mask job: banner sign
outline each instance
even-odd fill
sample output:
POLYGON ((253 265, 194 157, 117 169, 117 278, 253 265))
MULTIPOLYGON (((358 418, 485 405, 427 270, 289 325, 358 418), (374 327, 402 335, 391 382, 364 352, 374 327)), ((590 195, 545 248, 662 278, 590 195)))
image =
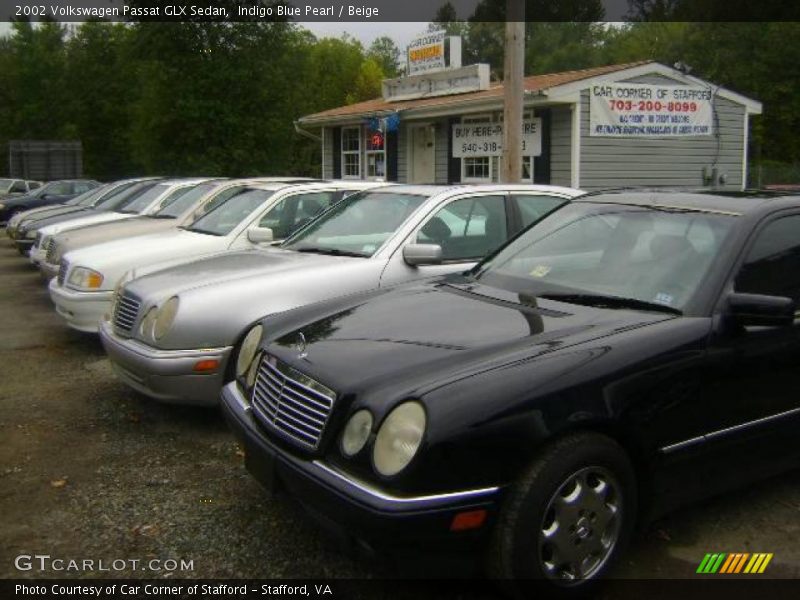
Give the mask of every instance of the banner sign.
POLYGON ((713 125, 712 90, 702 87, 650 85, 646 84, 602 83, 590 87, 590 116, 589 133, 593 136, 653 138, 700 136, 713 135, 713 125))
MULTIPOLYGON (((452 141, 453 157, 458 158, 488 156, 501 156, 502 150, 503 125, 499 123, 465 123, 453 125, 452 141)), ((541 121, 540 117, 523 122, 522 151, 522 156, 540 156, 542 150, 541 121)))
POLYGON ((446 31, 429 32, 414 39, 407 48, 408 71, 408 75, 413 75, 431 71, 444 69, 446 65, 445 60, 445 43, 446 31))

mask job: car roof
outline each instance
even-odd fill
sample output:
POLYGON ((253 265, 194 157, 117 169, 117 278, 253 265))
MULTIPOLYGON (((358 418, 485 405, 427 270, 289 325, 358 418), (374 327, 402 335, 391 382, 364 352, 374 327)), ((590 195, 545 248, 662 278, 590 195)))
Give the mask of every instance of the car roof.
POLYGON ((546 193, 550 192, 575 197, 585 193, 584 191, 566 187, 534 184, 455 184, 451 185, 431 184, 408 184, 394 185, 384 191, 401 194, 432 195, 451 192, 488 192, 511 191, 546 193))
POLYGON ((644 190, 621 189, 593 192, 573 200, 579 203, 598 203, 619 204, 681 209, 737 215, 760 212, 767 208, 781 208, 795 206, 800 206, 800 196, 762 190, 729 191, 711 190, 666 190, 662 189, 644 190))

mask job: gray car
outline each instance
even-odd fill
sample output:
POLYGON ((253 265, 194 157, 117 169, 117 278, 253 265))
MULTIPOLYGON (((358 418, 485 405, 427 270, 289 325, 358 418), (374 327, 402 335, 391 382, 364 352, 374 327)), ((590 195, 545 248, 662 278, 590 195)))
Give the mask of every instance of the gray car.
POLYGON ((277 247, 227 253, 172 267, 142 276, 141 272, 118 289, 110 318, 100 322, 100 336, 118 375, 132 387, 156 399, 179 403, 215 405, 229 367, 228 359, 246 327, 267 315, 334 297, 467 269, 521 230, 582 193, 568 188, 526 185, 490 186, 392 186, 361 192, 341 201, 277 247))

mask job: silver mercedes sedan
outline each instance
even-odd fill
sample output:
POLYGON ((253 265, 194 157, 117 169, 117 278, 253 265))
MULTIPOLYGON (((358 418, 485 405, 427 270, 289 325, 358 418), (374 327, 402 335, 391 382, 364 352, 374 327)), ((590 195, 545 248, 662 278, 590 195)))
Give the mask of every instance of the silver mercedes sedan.
POLYGON ((568 188, 528 185, 458 186, 414 186, 402 185, 373 189, 348 196, 276 247, 226 253, 142 275, 141 271, 117 290, 110 316, 100 324, 100 337, 117 373, 129 385, 152 398, 176 403, 216 405, 234 347, 242 342, 241 337, 251 324, 267 315, 348 294, 468 269, 519 231, 547 215, 583 192, 568 188))

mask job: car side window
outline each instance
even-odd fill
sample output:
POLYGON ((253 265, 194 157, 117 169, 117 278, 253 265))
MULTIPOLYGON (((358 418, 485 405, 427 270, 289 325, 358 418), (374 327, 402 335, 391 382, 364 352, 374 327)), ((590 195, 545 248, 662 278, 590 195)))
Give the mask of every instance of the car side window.
POLYGON ((46 190, 49 195, 70 195, 72 187, 70 183, 64 182, 62 183, 58 183, 53 185, 46 190))
POLYGON ((296 230, 303 226, 333 203, 338 194, 332 191, 292 195, 283 199, 261 218, 258 226, 272 229, 274 239, 283 239, 296 230))
POLYGON ((417 236, 417 243, 439 244, 442 248, 442 255, 444 261, 474 260, 482 258, 505 242, 508 237, 507 219, 504 194, 491 196, 477 196, 453 201, 435 213, 420 229, 417 236))
POLYGON ((11 193, 23 193, 27 191, 26 184, 22 181, 16 181, 11 187, 9 191, 11 193))
POLYGON ((545 216, 566 202, 566 199, 547 195, 513 195, 512 200, 518 210, 520 217, 521 225, 521 229, 525 229, 545 216))
POLYGON ((759 233, 745 260, 734 282, 734 288, 737 292, 789 297, 796 301, 800 301, 800 215, 793 215, 777 219, 766 225, 759 233))

